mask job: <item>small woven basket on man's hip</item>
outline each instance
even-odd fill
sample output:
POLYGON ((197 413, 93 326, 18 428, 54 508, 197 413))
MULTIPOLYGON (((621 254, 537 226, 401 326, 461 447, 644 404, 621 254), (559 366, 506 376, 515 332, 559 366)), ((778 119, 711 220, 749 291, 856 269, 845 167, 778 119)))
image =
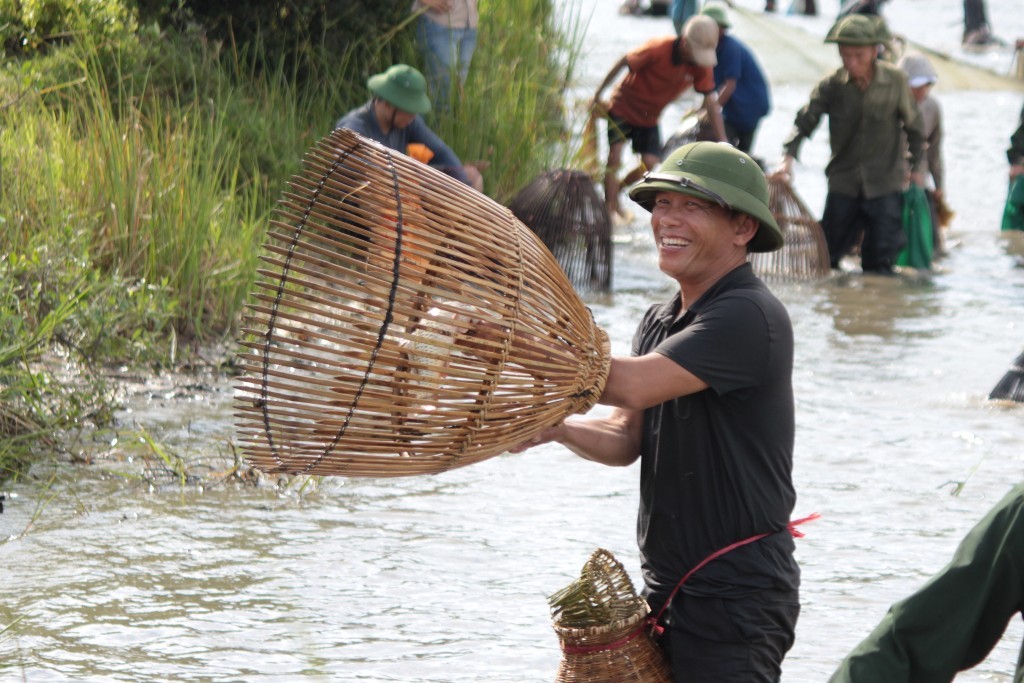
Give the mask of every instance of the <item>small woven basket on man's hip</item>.
POLYGON ((672 679, 670 668, 661 650, 648 633, 647 619, 649 608, 646 602, 638 596, 626 571, 608 550, 598 549, 591 555, 581 572, 580 578, 549 598, 555 630, 564 653, 557 672, 556 683, 670 683, 672 679))
POLYGON ((348 130, 339 129, 313 147, 276 208, 261 256, 264 264, 248 307, 236 394, 236 428, 245 458, 260 470, 292 474, 392 476, 438 473, 498 455, 573 414, 593 407, 603 390, 610 363, 608 341, 544 244, 504 207, 445 174, 348 130))

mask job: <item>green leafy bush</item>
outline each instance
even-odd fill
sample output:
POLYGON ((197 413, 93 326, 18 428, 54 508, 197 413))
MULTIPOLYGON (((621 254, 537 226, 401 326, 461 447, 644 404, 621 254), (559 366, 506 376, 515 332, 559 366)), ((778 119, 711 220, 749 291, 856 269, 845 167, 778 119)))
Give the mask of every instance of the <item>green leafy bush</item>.
POLYGON ((0 0, 0 39, 8 56, 16 54, 31 53, 56 44, 61 44, 73 39, 75 35, 89 35, 95 40, 116 39, 132 33, 137 29, 134 11, 121 0, 0 0))

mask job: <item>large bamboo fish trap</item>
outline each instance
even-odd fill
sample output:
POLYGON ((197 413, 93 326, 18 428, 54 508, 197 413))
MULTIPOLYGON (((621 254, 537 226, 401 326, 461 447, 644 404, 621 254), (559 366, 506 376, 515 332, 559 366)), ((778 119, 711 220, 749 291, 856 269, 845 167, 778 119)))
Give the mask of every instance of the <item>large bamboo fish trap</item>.
POLYGON ((647 630, 648 605, 636 592, 626 571, 608 550, 598 549, 593 553, 584 566, 578 579, 548 599, 554 624, 563 652, 555 683, 669 683, 672 679, 669 666, 661 650, 650 637, 647 630))
POLYGON ((820 224, 786 180, 768 177, 769 206, 783 234, 784 242, 782 248, 772 252, 752 253, 749 258, 755 272, 763 278, 773 280, 813 280, 827 277, 831 271, 827 244, 820 224))
POLYGON ((379 477, 438 473, 498 455, 570 415, 591 408, 603 390, 609 366, 609 343, 545 246, 505 208, 448 176, 343 128, 320 141, 310 150, 275 210, 261 255, 263 263, 245 318, 235 401, 238 439, 248 461, 265 472, 379 477))
POLYGON ((542 173, 521 190, 508 205, 513 214, 536 234, 553 254, 573 286, 580 293, 610 291, 612 278, 612 224, 604 203, 598 195, 590 176, 582 171, 560 169, 542 173))

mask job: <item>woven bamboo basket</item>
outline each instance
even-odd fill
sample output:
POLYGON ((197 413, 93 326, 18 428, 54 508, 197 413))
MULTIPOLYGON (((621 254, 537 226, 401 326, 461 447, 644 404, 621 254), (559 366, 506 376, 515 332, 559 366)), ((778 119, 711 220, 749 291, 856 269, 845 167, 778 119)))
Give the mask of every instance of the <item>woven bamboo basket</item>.
POLYGON ((661 650, 648 635, 646 619, 649 612, 648 604, 638 596, 626 571, 608 550, 598 549, 591 556, 581 571, 580 578, 549 598, 554 624, 563 652, 555 683, 670 683, 672 679, 670 668, 661 650))
POLYGON ((261 256, 263 263, 245 316, 235 401, 237 437, 247 460, 264 472, 379 477, 438 473, 498 455, 568 416, 591 408, 603 390, 610 362, 608 341, 544 244, 506 208, 442 173, 342 128, 315 144, 275 210, 261 256))
POLYGON ((612 224, 604 203, 599 196, 589 175, 582 171, 559 169, 542 173, 521 190, 509 204, 510 211, 539 237, 555 257, 575 289, 581 293, 610 291, 612 276, 612 224))
POLYGON ((788 182, 783 179, 768 177, 769 206, 783 234, 784 240, 783 247, 777 251, 751 254, 749 259, 756 273, 763 278, 773 280, 812 280, 827 277, 831 271, 827 244, 821 226, 788 182))

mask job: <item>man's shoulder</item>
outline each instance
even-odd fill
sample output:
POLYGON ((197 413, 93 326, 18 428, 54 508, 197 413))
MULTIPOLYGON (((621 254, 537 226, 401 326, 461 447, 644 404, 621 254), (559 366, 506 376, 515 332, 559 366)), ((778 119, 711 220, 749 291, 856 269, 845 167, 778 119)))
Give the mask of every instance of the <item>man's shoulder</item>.
POLYGON ((850 76, 845 67, 840 66, 832 72, 823 77, 819 82, 819 87, 832 87, 838 85, 844 85, 850 82, 850 76))
POLYGON ((649 39, 643 43, 640 47, 662 47, 671 46, 678 38, 677 36, 669 35, 665 35, 661 36, 657 36, 649 39))
POLYGON ((371 103, 368 103, 350 111, 336 121, 334 128, 348 128, 364 135, 368 135, 372 132, 370 129, 370 117, 372 113, 371 103))
POLYGON ((941 115, 941 106, 938 100, 934 96, 930 95, 918 104, 919 110, 923 113, 929 113, 933 115, 941 115))
POLYGON ((634 55, 660 53, 671 55, 672 44, 678 39, 673 36, 661 36, 652 38, 641 44, 628 53, 634 55))
POLYGON ((905 72, 897 66, 887 61, 879 59, 875 63, 875 76, 881 82, 907 82, 907 77, 905 72))
POLYGON ((708 303, 714 302, 720 305, 745 305, 738 302, 748 302, 762 309, 768 308, 785 310, 785 307, 760 277, 755 273, 749 263, 726 274, 713 288, 708 303))
POLYGON ((719 49, 723 49, 735 52, 750 52, 749 48, 741 41, 737 38, 728 34, 723 34, 719 40, 719 49))

